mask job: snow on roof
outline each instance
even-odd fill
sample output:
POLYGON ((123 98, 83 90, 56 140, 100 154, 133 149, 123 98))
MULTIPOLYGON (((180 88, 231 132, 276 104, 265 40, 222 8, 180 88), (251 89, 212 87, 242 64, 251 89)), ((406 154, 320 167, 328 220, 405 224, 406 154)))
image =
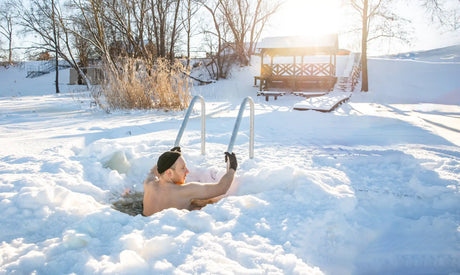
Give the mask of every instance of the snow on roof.
POLYGON ((318 48, 331 47, 336 48, 338 44, 338 38, 337 34, 328 34, 326 35, 321 35, 299 36, 292 36, 274 37, 270 37, 264 38, 258 46, 258 48, 263 49, 286 48, 307 48, 320 47, 318 48))

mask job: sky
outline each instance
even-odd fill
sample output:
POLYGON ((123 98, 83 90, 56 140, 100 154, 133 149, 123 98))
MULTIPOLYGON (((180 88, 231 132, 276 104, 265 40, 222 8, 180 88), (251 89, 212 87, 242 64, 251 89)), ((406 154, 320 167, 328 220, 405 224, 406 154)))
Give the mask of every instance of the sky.
MULTIPOLYGON (((274 36, 297 35, 305 35, 319 33, 337 32, 344 33, 350 22, 350 18, 345 14, 347 9, 342 3, 342 0, 324 0, 320 1, 308 0, 286 0, 277 14, 275 14, 264 32, 263 37, 274 36)), ((427 15, 420 5, 420 1, 415 0, 411 0, 406 2, 400 1, 397 4, 398 11, 403 17, 413 21, 408 27, 411 29, 412 40, 410 44, 400 43, 396 41, 389 43, 378 42, 369 45, 370 54, 380 54, 395 53, 416 50, 424 50, 453 45, 460 43, 460 32, 454 33, 447 33, 439 30, 439 25, 432 23, 427 15)), ((350 39, 350 35, 341 35, 339 38, 339 46, 346 49, 357 50, 356 46, 359 45, 359 37, 350 39)))
MULTIPOLYGON (((276 14, 272 18, 265 28, 261 38, 272 36, 302 35, 337 32, 344 33, 349 25, 351 19, 343 12, 347 9, 343 4, 344 0, 324 0, 320 1, 310 0, 284 0, 284 3, 276 14)), ((380 55, 418 50, 424 50, 448 46, 456 44, 460 44, 460 30, 456 33, 446 32, 440 31, 439 25, 431 22, 425 11, 421 8, 419 0, 398 1, 397 8, 402 16, 411 20, 410 26, 412 38, 409 44, 396 41, 384 42, 378 41, 369 45, 369 55, 380 55)), ((360 35, 351 35, 347 34, 339 36, 339 47, 355 51, 359 51, 360 40, 360 35)), ((30 39, 19 38, 14 41, 14 46, 19 47, 24 45, 20 44, 30 39)), ((0 37, 0 46, 6 49, 6 42, 4 38, 0 37)), ((460 4, 455 0, 444 0, 443 3, 448 2, 454 2, 459 8, 460 4)), ((203 43, 203 40, 199 37, 197 45, 203 43)), ((207 11, 202 15, 207 16, 207 11)), ((0 0, 1 3, 7 0, 0 0)))

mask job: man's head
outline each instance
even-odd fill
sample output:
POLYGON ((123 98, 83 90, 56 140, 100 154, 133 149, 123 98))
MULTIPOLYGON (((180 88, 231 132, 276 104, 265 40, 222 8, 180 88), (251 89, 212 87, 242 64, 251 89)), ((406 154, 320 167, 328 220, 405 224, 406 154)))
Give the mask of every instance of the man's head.
POLYGON ((175 147, 170 151, 163 153, 159 158, 157 163, 157 167, 158 173, 162 176, 164 175, 175 184, 184 184, 186 175, 189 173, 189 170, 187 169, 185 161, 181 154, 180 150, 175 147))

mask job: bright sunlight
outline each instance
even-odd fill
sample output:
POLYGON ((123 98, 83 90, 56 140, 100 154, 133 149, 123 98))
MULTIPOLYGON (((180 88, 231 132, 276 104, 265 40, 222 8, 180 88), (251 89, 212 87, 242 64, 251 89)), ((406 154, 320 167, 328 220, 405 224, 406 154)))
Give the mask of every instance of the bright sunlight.
POLYGON ((287 0, 281 7, 278 13, 273 18, 268 29, 267 36, 308 35, 314 35, 332 33, 338 32, 342 16, 341 13, 339 0, 287 0))

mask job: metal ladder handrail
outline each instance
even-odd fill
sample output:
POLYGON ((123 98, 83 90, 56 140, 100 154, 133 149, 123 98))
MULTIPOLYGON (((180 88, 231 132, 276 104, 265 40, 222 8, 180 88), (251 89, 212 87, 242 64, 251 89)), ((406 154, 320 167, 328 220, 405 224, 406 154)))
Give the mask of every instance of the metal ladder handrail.
POLYGON ((182 124, 175 141, 174 146, 179 146, 180 142, 181 139, 190 116, 194 106, 195 102, 199 99, 201 103, 201 155, 205 155, 205 124, 205 103, 203 97, 199 95, 193 97, 191 101, 183 121, 182 124))
POLYGON ((234 145, 239 128, 246 103, 249 102, 250 110, 250 129, 249 150, 249 156, 251 160, 254 156, 254 102, 252 98, 248 96, 243 101, 240 106, 239 112, 236 120, 231 138, 230 142, 227 149, 227 152, 232 153, 234 145))

